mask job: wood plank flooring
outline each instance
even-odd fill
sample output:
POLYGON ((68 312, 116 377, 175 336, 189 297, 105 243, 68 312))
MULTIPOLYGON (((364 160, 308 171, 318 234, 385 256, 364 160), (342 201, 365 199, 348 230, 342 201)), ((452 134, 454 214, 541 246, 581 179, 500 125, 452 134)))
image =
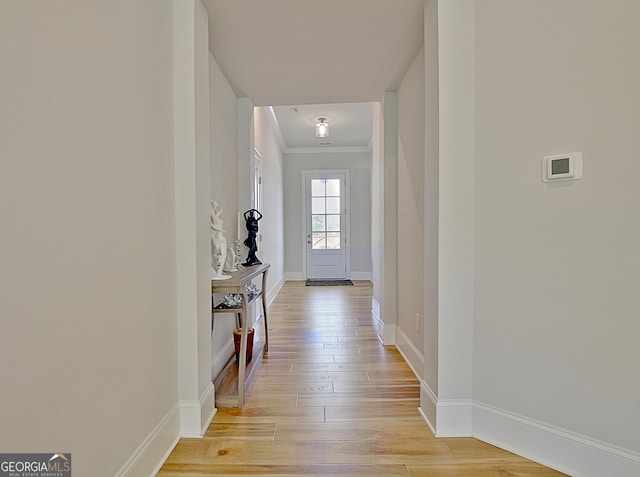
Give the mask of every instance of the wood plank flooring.
POLYGON ((305 287, 303 282, 287 282, 269 310, 270 334, 270 349, 248 386, 244 409, 220 408, 203 439, 182 439, 158 474, 162 477, 228 476, 233 475, 296 477, 301 476, 434 477, 546 477, 564 475, 510 453, 474 439, 435 439, 419 413, 419 382, 395 348, 382 346, 376 337, 371 316, 372 289, 370 282, 355 282, 354 286, 330 287, 305 287))

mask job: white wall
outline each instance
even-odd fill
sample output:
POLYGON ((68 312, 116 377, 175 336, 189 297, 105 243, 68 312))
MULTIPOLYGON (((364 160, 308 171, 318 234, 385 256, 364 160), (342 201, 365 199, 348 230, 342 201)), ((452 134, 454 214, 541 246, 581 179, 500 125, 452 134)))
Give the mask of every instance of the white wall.
POLYGON ((181 436, 186 437, 198 437, 203 435, 214 412, 213 389, 210 370, 211 350, 211 296, 210 273, 211 254, 210 241, 210 163, 209 88, 208 17, 199 0, 182 0, 174 3, 174 20, 173 24, 174 42, 173 80, 174 86, 174 131, 176 235, 178 359, 178 384, 181 436))
MULTIPOLYGON (((233 245, 237 234, 238 192, 237 185, 238 181, 237 148, 237 98, 214 57, 210 53, 209 57, 210 85, 210 116, 211 172, 211 200, 217 201, 223 209, 222 218, 224 220, 225 236, 229 245, 233 245)), ((212 340, 211 376, 214 380, 233 355, 234 351, 232 334, 236 326, 236 319, 234 314, 216 314, 213 319, 212 340)))
POLYGON ((396 344, 397 332, 397 289, 398 285, 397 264, 397 238, 398 216, 397 193, 398 155, 397 92, 385 92, 381 102, 383 117, 383 159, 382 170, 383 174, 382 203, 383 226, 382 231, 383 246, 382 251, 382 271, 383 279, 380 321, 383 326, 383 332, 380 336, 384 344, 389 345, 396 344))
POLYGON ((301 187, 303 170, 348 169, 350 173, 351 186, 350 197, 351 242, 350 257, 351 273, 369 276, 371 271, 371 152, 338 152, 332 153, 320 152, 318 153, 286 153, 284 163, 284 204, 286 231, 285 236, 285 263, 288 276, 303 280, 303 264, 306 241, 303 234, 302 215, 303 197, 301 187))
MULTIPOLYGON (((261 164, 263 197, 262 208, 263 219, 259 223, 260 230, 263 238, 261 245, 262 249, 257 252, 262 262, 271 264, 268 274, 267 287, 274 291, 281 286, 285 278, 285 260, 284 245, 285 241, 284 212, 284 154, 276 135, 274 117, 269 107, 255 108, 254 117, 255 145, 262 155, 261 164)), ((267 298, 270 302, 274 298, 273 293, 269 293, 267 298)))
MULTIPOLYGON (((384 153, 384 123, 382 105, 379 101, 372 104, 372 135, 371 174, 371 226, 372 230, 371 239, 372 274, 372 316, 377 320, 379 329, 382 325, 380 321, 380 304, 383 300, 384 279, 382 262, 384 242, 383 232, 384 228, 384 214, 382 214, 384 181, 383 165, 384 153)), ((378 336, 385 331, 378 329, 378 336)))
MULTIPOLYGON (((248 151, 255 146, 262 154, 263 196, 262 212, 264 217, 260 224, 263 241, 258 252, 259 259, 271 264, 268 276, 268 300, 272 300, 284 280, 284 234, 283 167, 284 155, 280 146, 267 108, 251 108, 251 118, 241 138, 238 134, 238 111, 246 111, 244 104, 251 102, 243 98, 239 102, 214 57, 210 56, 211 102, 211 161, 212 199, 218 201, 223 208, 222 218, 225 222, 225 235, 230 245, 237 237, 237 218, 241 202, 248 203, 252 193, 254 157, 245 158, 239 167, 238 154, 238 140, 247 139, 242 147, 248 151), (237 187, 238 183, 243 183, 242 190, 237 187), (238 178, 241 172, 244 178, 238 178)), ((214 321, 212 336, 212 359, 211 374, 215 379, 233 354, 232 330, 236 327, 234 314, 223 315, 217 314, 214 321)), ((246 259, 246 247, 241 246, 242 262, 246 259)), ((247 238, 243 220, 241 226, 242 232, 241 239, 247 238)))
MULTIPOLYGON (((635 0, 604 2, 596 0, 545 0, 527 1, 494 0, 478 4, 476 21, 477 117, 475 309, 473 395, 477 402, 635 452, 637 476, 640 447, 638 400, 640 393, 638 337, 640 333, 638 283, 640 231, 637 136, 640 119, 640 58, 638 54, 640 6, 635 0), (542 156, 580 150, 584 155, 584 177, 580 181, 549 185, 540 181, 542 156)), ((579 475, 633 475, 616 466, 601 470, 590 461, 569 463, 549 451, 552 458, 579 475)), ((504 438, 491 418, 481 432, 496 441, 504 438)))
POLYGON ((439 175, 439 83, 438 52, 438 0, 430 0, 425 3, 425 41, 424 46, 425 62, 425 157, 424 196, 425 202, 424 259, 424 309, 422 322, 424 338, 423 352, 424 356, 423 381, 421 396, 421 408, 426 415, 429 422, 435 423, 435 397, 438 392, 438 255, 439 245, 438 241, 439 175))
POLYGON ((373 105, 372 164, 372 189, 371 200, 372 222, 372 259, 373 281, 372 315, 376 322, 378 337, 387 345, 395 345, 397 334, 397 175, 398 134, 397 123, 397 92, 385 92, 380 102, 373 105))
POLYGON ((225 236, 230 244, 236 239, 237 230, 238 194, 237 185, 238 169, 236 160, 237 152, 237 98, 214 57, 210 54, 209 58, 210 70, 210 133, 211 155, 211 190, 212 200, 216 200, 222 206, 225 231, 225 236))
POLYGON ((0 255, 0 301, 2 305, 0 422, 0 447, 3 452, 42 452, 62 450, 72 453, 74 475, 113 476, 156 426, 174 411, 177 404, 175 254, 173 183, 172 1, 157 0, 84 1, 46 2, 26 0, 0 3, 0 59, 4 68, 0 80, 0 144, 0 215, 2 222, 2 251, 0 255))
POLYGON ((474 286, 474 216, 475 114, 474 0, 441 0, 437 8, 438 25, 437 42, 439 51, 438 66, 439 111, 438 142, 439 149, 438 222, 438 411, 436 425, 437 436, 468 435, 471 431, 472 366, 474 286))
POLYGON ((421 49, 402 81, 397 91, 398 135, 398 181, 397 218, 398 316, 398 346, 419 376, 423 375, 423 314, 425 293, 424 278, 424 238, 425 142, 424 138, 425 124, 425 63, 424 49, 421 49))

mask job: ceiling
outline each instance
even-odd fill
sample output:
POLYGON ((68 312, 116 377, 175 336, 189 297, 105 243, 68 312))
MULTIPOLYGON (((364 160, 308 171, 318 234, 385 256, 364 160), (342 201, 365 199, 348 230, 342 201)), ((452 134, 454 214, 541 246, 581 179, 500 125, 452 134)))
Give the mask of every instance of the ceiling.
POLYGON ((321 105, 274 106, 274 111, 288 148, 323 147, 368 147, 371 139, 372 123, 372 103, 334 103, 321 105), (319 118, 325 118, 329 128, 329 138, 316 138, 315 133, 315 125, 319 118))
POLYGON ((209 17, 210 49, 237 96, 251 98, 255 106, 273 106, 287 146, 292 147, 316 147, 320 145, 313 128, 318 116, 327 117, 330 125, 329 147, 367 146, 371 136, 371 105, 366 103, 379 101, 385 91, 395 91, 423 43, 423 0, 202 0, 209 17))

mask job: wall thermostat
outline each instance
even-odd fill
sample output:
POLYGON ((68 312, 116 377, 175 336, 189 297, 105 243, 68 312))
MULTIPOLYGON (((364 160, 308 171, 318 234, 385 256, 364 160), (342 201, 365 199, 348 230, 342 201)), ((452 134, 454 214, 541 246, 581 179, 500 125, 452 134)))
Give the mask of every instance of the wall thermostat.
POLYGON ((582 153, 578 152, 562 154, 543 157, 542 165, 542 178, 543 182, 552 182, 578 180, 582 178, 582 153))

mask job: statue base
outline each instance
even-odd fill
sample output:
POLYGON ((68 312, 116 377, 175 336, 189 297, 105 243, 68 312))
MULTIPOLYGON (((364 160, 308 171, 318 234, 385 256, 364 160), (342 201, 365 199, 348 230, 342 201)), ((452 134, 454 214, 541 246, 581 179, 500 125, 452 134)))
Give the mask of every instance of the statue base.
POLYGON ((252 261, 248 261, 244 263, 242 263, 242 266, 250 266, 262 264, 262 263, 260 260, 256 259, 252 261))

